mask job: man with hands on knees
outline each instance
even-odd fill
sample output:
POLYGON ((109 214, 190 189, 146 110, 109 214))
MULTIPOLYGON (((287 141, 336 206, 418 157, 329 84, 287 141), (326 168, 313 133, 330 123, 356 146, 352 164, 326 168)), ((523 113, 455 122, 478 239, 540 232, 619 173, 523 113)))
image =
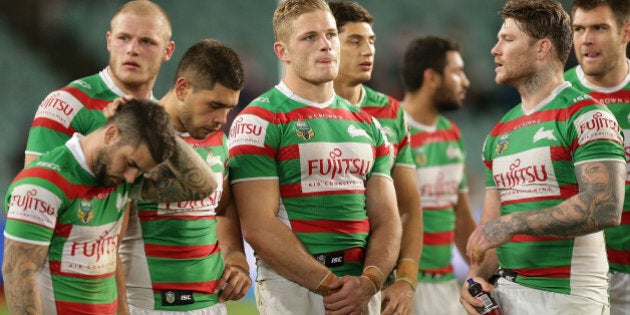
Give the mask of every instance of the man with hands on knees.
POLYGON ((286 0, 280 3, 273 16, 273 25, 275 37, 274 51, 286 69, 280 83, 253 101, 235 118, 230 131, 230 176, 235 203, 241 220, 245 238, 251 245, 257 257, 258 274, 255 287, 258 310, 262 314, 380 314, 380 289, 395 263, 400 248, 401 226, 397 212, 395 192, 390 173, 389 147, 375 119, 335 94, 332 80, 337 76, 339 59, 339 41, 335 20, 326 2, 322 0, 286 0))
MULTIPOLYGON (((566 314, 567 310, 582 314, 609 314, 607 272, 608 266, 602 229, 619 225, 624 195, 625 171, 625 156, 620 128, 612 113, 601 103, 572 87, 563 77, 564 65, 571 48, 571 22, 561 4, 554 0, 509 0, 501 11, 504 22, 498 33, 498 41, 491 51, 496 65, 496 82, 517 88, 522 102, 509 111, 494 127, 486 139, 483 150, 487 188, 481 221, 468 240, 467 255, 473 260, 468 276, 481 283, 485 291, 493 290, 487 279, 497 271, 498 280, 493 294, 505 314, 566 314)), ((460 300, 469 313, 474 314, 481 303, 469 294, 464 283, 460 300)))

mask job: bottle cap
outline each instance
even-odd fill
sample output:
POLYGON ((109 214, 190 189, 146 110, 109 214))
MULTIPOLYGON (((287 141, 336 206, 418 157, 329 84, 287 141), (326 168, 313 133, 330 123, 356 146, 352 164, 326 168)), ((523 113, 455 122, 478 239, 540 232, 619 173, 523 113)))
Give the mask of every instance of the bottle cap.
POLYGON ((474 280, 472 278, 468 278, 470 279, 467 279, 467 281, 469 285, 469 286, 473 284, 474 284, 474 280))

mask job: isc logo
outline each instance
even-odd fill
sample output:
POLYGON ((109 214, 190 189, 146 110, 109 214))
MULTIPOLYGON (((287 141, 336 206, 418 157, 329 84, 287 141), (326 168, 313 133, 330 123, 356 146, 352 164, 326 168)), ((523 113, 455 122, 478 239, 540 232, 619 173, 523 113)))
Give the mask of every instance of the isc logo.
POLYGON ((191 300, 192 300, 192 296, 190 295, 182 295, 180 298, 180 300, 186 301, 191 300))
POLYGON ((334 257, 331 259, 331 263, 335 264, 336 263, 343 263, 343 257, 334 257))

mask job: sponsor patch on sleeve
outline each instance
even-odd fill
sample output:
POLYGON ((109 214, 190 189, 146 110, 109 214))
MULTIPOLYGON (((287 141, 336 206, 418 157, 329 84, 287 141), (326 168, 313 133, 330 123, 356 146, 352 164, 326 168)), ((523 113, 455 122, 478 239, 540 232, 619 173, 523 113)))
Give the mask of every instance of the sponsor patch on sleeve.
POLYGON ((610 112, 599 110, 593 110, 582 114, 574 120, 574 124, 578 137, 578 144, 581 145, 596 140, 609 140, 621 143, 624 143, 621 134, 621 130, 614 116, 610 112))
POLYGON ((61 199, 48 190, 36 185, 24 184, 15 187, 9 200, 7 218, 15 220, 25 221, 52 229, 54 228, 56 222, 57 212, 61 203, 61 199))
POLYGON ((265 143, 266 132, 269 122, 257 116, 249 114, 244 114, 238 116, 234 121, 230 129, 230 139, 229 143, 230 149, 242 145, 254 146, 263 148, 265 143))
POLYGON ((57 122, 67 128, 78 112, 83 106, 73 95, 65 91, 54 91, 47 96, 40 104, 35 116, 35 119, 48 119, 57 122))

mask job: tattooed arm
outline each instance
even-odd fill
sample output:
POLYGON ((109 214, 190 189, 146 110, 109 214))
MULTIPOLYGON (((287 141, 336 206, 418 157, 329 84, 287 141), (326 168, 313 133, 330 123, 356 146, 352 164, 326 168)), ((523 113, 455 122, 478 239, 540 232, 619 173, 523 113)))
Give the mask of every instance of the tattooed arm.
POLYGON ((147 201, 160 202, 170 202, 192 200, 199 200, 211 194, 216 188, 218 184, 213 173, 208 165, 192 147, 179 137, 176 137, 177 143, 175 153, 165 162, 157 166, 145 175, 140 183, 135 185, 131 195, 131 199, 139 199, 147 201))
POLYGON ((4 280, 5 296, 8 309, 10 314, 43 314, 43 307, 39 290, 36 279, 36 272, 45 262, 48 252, 49 247, 37 245, 28 244, 5 238, 4 245, 4 259, 2 267, 2 273, 4 280))
POLYGON ((588 234, 619 225, 624 197, 624 188, 626 169, 624 161, 598 161, 584 163, 576 165, 576 175, 579 187, 579 193, 556 206, 544 209, 520 212, 499 217, 480 226, 483 236, 478 239, 475 245, 484 251, 501 245, 509 241, 516 234, 553 237, 574 237, 588 234))

